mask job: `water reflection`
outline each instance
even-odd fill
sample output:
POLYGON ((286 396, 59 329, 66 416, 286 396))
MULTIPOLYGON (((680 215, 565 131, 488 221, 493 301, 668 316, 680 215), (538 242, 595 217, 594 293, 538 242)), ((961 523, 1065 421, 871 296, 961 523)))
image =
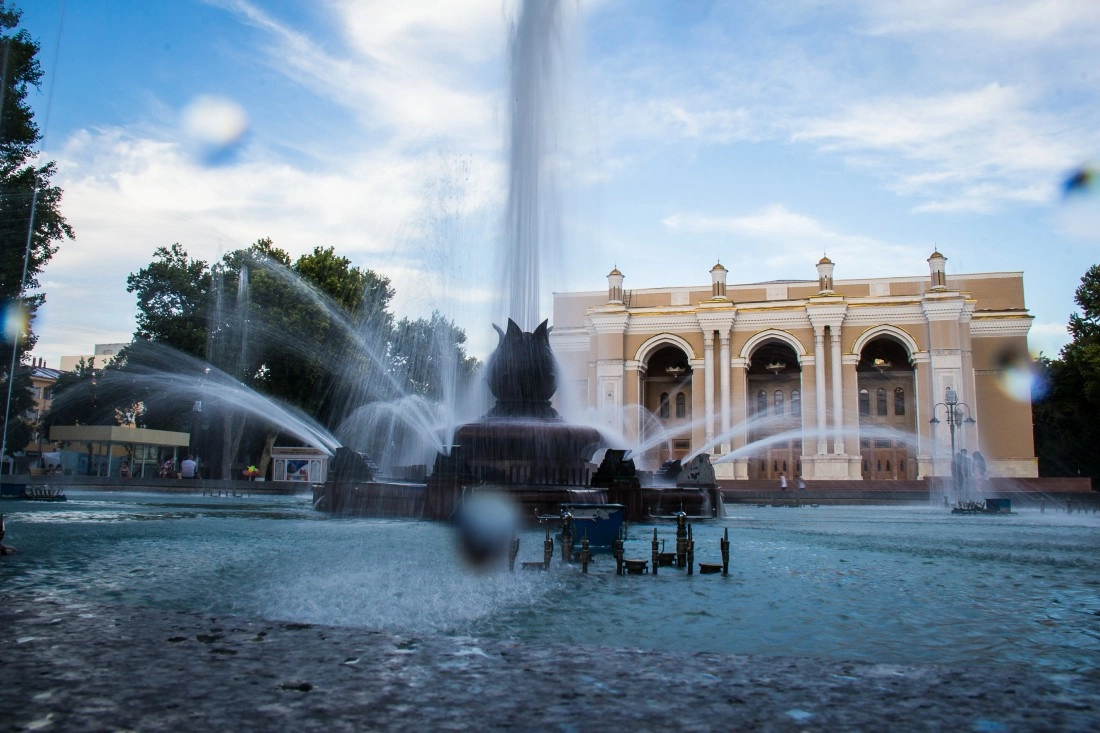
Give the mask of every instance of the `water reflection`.
MULTIPOLYGON (((423 522, 317 518, 306 497, 237 499, 72 493, 66 505, 7 504, 8 538, 22 552, 0 563, 2 586, 109 602, 426 633, 466 634, 508 639, 694 651, 804 655, 885 662, 1025 662, 1059 670, 1098 669, 1100 660, 1100 582, 1093 571, 1100 538, 1100 516, 1028 512, 1003 516, 953 516, 932 508, 821 507, 800 509, 730 506, 725 520, 695 525, 696 562, 720 562, 719 537, 730 528, 731 576, 691 576, 663 567, 658 576, 615 577, 611 558, 598 556, 588 575, 555 561, 550 573, 469 573, 457 557, 449 527, 423 522)), ((653 525, 630 527, 626 557, 650 558, 653 525)), ((519 561, 542 559, 542 533, 522 531, 519 561)), ((657 525, 668 546, 675 546, 673 525, 657 525)))

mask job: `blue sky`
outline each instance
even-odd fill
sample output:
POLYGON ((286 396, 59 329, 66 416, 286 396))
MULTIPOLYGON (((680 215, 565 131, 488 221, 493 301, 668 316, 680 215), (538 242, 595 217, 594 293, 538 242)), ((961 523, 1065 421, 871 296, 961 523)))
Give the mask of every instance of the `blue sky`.
MULTIPOLYGON (((1027 305, 1035 317, 1031 347, 1053 356, 1063 342, 1074 290, 1086 268, 1100 261, 1100 195, 1095 190, 1066 201, 1060 185, 1071 170, 1100 156, 1100 4, 1073 0, 852 0, 827 3, 797 1, 565 0, 566 79, 558 119, 562 254, 544 270, 547 290, 601 290, 613 265, 625 272, 627 288, 709 283, 709 268, 720 258, 734 282, 816 278, 814 265, 824 251, 836 264, 836 278, 925 274, 933 246, 948 256, 948 273, 1024 270, 1027 305)), ((295 256, 322 244, 394 280, 396 315, 419 317, 438 307, 465 327, 479 357, 493 345, 494 253, 506 201, 507 40, 518 6, 513 0, 313 0, 32 0, 23 0, 23 24, 42 45, 43 88, 33 96, 46 158, 57 160, 64 212, 76 231, 40 278, 48 299, 37 320, 37 355, 56 367, 61 355, 89 353, 93 344, 130 340, 137 308, 124 279, 150 262, 155 247, 176 242, 206 261, 266 236, 295 256)))

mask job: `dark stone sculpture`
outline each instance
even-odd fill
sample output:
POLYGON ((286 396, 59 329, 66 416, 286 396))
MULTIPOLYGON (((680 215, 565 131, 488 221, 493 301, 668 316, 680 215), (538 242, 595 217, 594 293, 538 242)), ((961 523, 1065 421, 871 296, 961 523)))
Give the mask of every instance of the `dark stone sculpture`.
POLYGON ((491 356, 487 366, 488 384, 497 403, 486 417, 528 417, 544 419, 560 417, 549 403, 557 388, 556 372, 553 354, 549 342, 550 329, 545 320, 532 332, 523 332, 513 320, 509 319, 506 333, 494 324, 499 336, 498 346, 491 356))

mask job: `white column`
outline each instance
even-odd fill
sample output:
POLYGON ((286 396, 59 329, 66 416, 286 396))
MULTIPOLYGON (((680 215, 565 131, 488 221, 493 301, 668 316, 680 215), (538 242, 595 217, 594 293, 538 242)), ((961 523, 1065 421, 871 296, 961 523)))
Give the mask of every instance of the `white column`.
POLYGON ((814 326, 814 335, 815 379, 815 401, 817 444, 816 454, 823 455, 827 453, 826 421, 825 357, 824 352, 824 326, 814 326))
POLYGON ((843 410, 841 348, 839 326, 833 324, 830 328, 831 342, 831 362, 833 417, 834 439, 834 454, 843 456, 844 452, 843 432, 844 428, 843 410))
POLYGON ((705 375, 704 388, 704 441, 708 445, 713 441, 714 435, 714 378, 714 339, 713 332, 709 330, 704 333, 704 371, 705 375))
POLYGON ((721 449, 723 455, 730 452, 730 439, 729 435, 732 426, 731 415, 731 391, 730 368, 730 337, 728 332, 720 332, 720 350, 719 363, 721 394, 720 414, 721 418, 721 432, 724 437, 721 449))

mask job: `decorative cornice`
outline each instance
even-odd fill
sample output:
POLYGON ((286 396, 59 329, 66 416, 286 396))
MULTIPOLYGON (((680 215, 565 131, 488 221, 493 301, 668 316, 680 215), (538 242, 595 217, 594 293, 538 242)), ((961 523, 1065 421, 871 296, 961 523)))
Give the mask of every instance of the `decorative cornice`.
POLYGON ((698 332, 699 328, 698 320, 692 312, 674 315, 669 314, 663 317, 631 318, 626 327, 626 333, 631 335, 642 334, 652 334, 668 332, 688 334, 698 332))
POLYGON ((730 308, 719 312, 702 312, 696 313, 697 322, 700 329, 705 332, 718 331, 722 333, 727 333, 732 329, 736 316, 736 312, 730 308))
POLYGON ((846 317, 847 305, 843 298, 821 298, 806 307, 806 315, 810 323, 815 329, 827 326, 836 328, 841 326, 846 317))
POLYGON ((970 332, 973 337, 1013 337, 1024 336, 1028 334, 1034 318, 1030 315, 1010 314, 991 314, 974 315, 970 321, 970 332))
POLYGON ((565 352, 582 351, 588 351, 591 343, 590 336, 586 329, 561 329, 555 328, 550 332, 549 341, 553 350, 565 352))
POLYGON ((798 329, 808 329, 811 325, 807 319, 804 310, 795 308, 781 309, 770 309, 747 312, 740 311, 734 326, 734 330, 740 332, 748 331, 755 332, 771 328, 775 328, 783 330, 798 329))
POLYGON ((590 325, 593 330, 598 333, 623 333, 625 330, 629 321, 629 314, 625 311, 616 313, 598 314, 590 314, 586 319, 586 325, 590 325))
POLYGON ((921 302, 922 313, 927 321, 962 320, 967 302, 956 293, 953 294, 946 294, 947 297, 942 297, 938 294, 928 294, 921 302))
POLYGON ((601 360, 597 362, 596 369, 597 377, 605 379, 610 378, 621 378, 625 372, 624 363, 622 360, 601 360))
POLYGON ((846 313, 844 322, 845 326, 873 326, 885 323, 896 324, 904 323, 911 324, 921 324, 925 322, 925 316, 918 301, 905 304, 893 304, 878 306, 869 303, 849 304, 849 309, 846 313))

